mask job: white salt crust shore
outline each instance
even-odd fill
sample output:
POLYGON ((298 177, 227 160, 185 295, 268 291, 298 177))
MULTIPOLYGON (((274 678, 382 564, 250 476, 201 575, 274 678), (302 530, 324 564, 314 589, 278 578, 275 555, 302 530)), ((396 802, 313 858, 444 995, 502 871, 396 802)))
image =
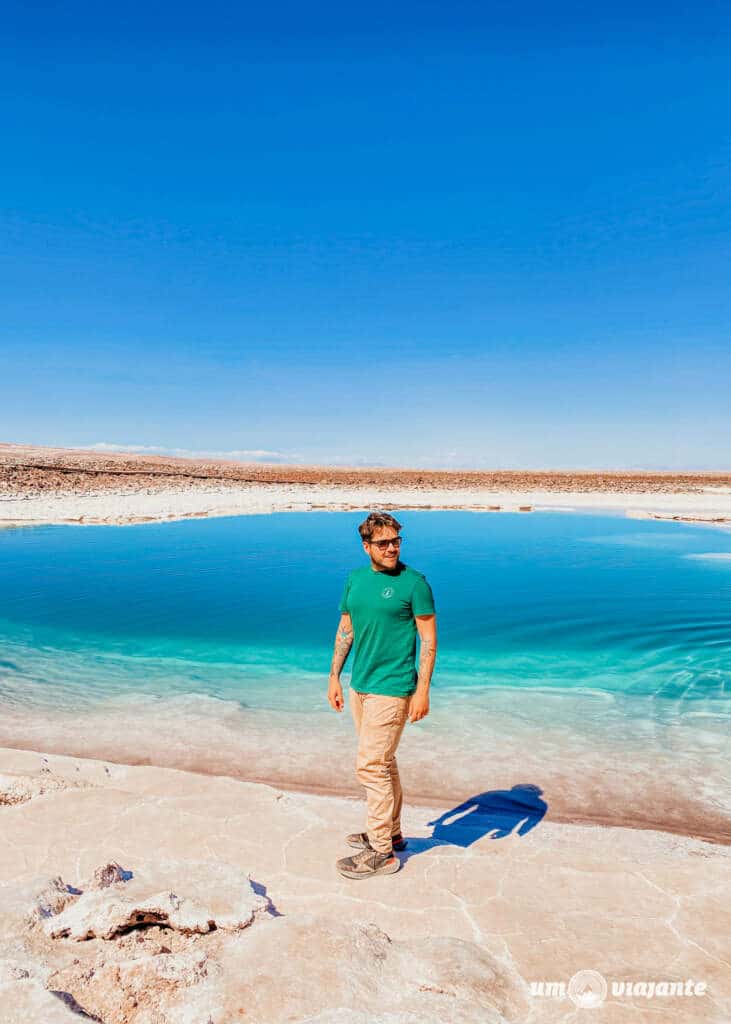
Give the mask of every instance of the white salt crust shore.
POLYGON ((433 842, 429 825, 439 809, 406 805, 403 823, 409 842, 398 873, 354 883, 336 873, 334 860, 348 853, 343 836, 363 826, 362 800, 304 793, 234 779, 0 747, 0 1022, 75 1022, 83 1014, 107 1024, 284 1024, 483 1024, 597 1021, 603 1024, 641 1024, 666 1020, 718 1024, 731 1018, 731 965, 728 946, 728 909, 731 904, 731 849, 660 832, 542 822, 523 836, 481 837, 467 847, 433 842), (611 988, 601 1006, 588 1012, 565 997, 559 1000, 531 991, 531 982, 565 982, 584 970, 599 972, 611 988), (648 995, 649 986, 671 982, 696 994, 648 995), (614 982, 646 984, 632 995, 610 991, 614 982))
POLYGON ((634 518, 666 519, 705 523, 731 529, 731 487, 708 487, 694 493, 530 491, 442 490, 374 488, 353 488, 299 484, 248 484, 244 486, 204 486, 119 492, 106 490, 83 494, 21 495, 5 492, 0 499, 0 526, 50 524, 125 525, 196 518, 232 516, 275 512, 320 510, 335 511, 381 508, 425 510, 522 511, 610 512, 634 518))
MULTIPOLYGON (((660 723, 628 716, 621 701, 587 692, 570 701, 556 691, 506 691, 490 690, 479 708, 462 703, 458 695, 435 690, 431 713, 422 723, 407 725, 399 747, 400 773, 410 803, 447 810, 477 797, 489 815, 500 795, 527 784, 539 793, 551 822, 666 831, 731 847, 731 802, 728 784, 728 720, 708 714, 660 723)), ((110 764, 149 765, 268 784, 279 788, 346 797, 362 792, 354 774, 356 742, 350 713, 304 712, 299 716, 273 709, 238 707, 234 702, 193 694, 154 699, 141 694, 108 699, 90 707, 70 699, 65 707, 35 705, 31 694, 26 708, 11 700, 0 715, 0 746, 106 760, 110 764)), ((324 688, 317 703, 325 705, 324 688)))

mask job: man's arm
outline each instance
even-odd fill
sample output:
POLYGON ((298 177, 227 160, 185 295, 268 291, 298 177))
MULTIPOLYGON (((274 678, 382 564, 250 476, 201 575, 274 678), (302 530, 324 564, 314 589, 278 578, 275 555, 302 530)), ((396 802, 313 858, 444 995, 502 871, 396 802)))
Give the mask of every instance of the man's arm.
POLYGON ((342 711, 344 706, 342 686, 340 680, 340 675, 353 643, 353 630, 351 618, 349 613, 342 613, 336 635, 333 657, 330 670, 328 697, 330 705, 337 711, 342 711))
POLYGON ((437 645, 436 614, 415 616, 416 624, 420 639, 420 652, 418 670, 417 687, 410 701, 408 715, 410 721, 415 722, 426 716, 429 710, 429 689, 436 657, 437 645))

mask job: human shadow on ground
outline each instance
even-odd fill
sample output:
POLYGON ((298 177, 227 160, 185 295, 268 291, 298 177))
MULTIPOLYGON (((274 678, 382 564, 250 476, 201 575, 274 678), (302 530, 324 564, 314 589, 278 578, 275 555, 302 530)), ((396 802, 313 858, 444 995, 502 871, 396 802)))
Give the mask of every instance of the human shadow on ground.
POLYGON ((401 859, 405 860, 436 846, 453 846, 468 848, 480 839, 489 835, 491 839, 504 838, 512 834, 523 836, 537 825, 546 813, 549 805, 541 798, 542 788, 532 784, 518 784, 507 790, 487 791, 467 799, 460 805, 445 812, 436 820, 426 823, 434 829, 431 837, 408 837, 408 846, 401 859))

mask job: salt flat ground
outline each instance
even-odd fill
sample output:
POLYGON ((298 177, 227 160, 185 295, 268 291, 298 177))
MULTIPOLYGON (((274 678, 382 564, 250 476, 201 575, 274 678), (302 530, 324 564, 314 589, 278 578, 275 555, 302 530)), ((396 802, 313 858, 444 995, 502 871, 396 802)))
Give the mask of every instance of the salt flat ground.
POLYGON ((0 1021, 72 1021, 80 1019, 54 991, 63 992, 88 1014, 109 1024, 206 1020, 219 1024, 242 1020, 274 1024, 280 1021, 360 1022, 503 1021, 546 1022, 592 1020, 615 1023, 669 1020, 720 1022, 731 1019, 731 975, 728 942, 731 899, 731 847, 655 831, 542 822, 524 836, 481 836, 466 845, 434 844, 428 824, 441 809, 408 806, 403 823, 409 842, 399 873, 354 883, 336 873, 334 860, 348 853, 342 837, 363 826, 363 803, 357 799, 292 792, 260 784, 148 766, 138 767, 4 748, 0 750, 0 787, 6 795, 0 807, 0 1021), (49 938, 28 916, 49 878, 84 889, 95 869, 113 860, 138 877, 154 877, 181 897, 206 902, 206 877, 218 878, 222 868, 247 874, 265 906, 245 929, 186 935, 156 926, 108 939, 49 938), (665 997, 611 996, 594 1011, 529 992, 530 981, 566 982, 581 969, 598 971, 608 981, 704 981, 705 995, 665 997))

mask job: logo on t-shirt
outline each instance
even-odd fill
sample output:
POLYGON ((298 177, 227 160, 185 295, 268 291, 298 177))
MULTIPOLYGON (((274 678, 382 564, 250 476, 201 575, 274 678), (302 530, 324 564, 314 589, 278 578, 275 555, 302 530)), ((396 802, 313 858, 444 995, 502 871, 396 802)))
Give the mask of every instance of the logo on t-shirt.
POLYGON ((383 599, 388 599, 392 597, 394 593, 394 587, 387 586, 381 591, 381 595, 383 599))

